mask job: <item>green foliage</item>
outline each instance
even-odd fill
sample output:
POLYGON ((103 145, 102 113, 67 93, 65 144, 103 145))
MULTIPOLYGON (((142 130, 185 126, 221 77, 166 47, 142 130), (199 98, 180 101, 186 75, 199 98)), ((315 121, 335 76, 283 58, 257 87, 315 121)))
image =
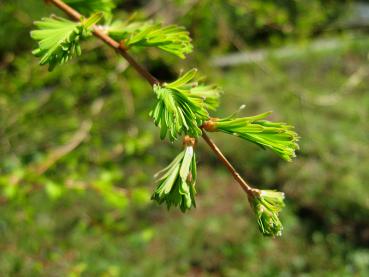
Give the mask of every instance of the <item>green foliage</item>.
MULTIPOLYGON (((66 67, 58 67, 49 75, 29 54, 32 40, 27 38, 33 20, 51 10, 40 0, 0 1, 0 163, 1 182, 0 229, 0 276, 72 276, 184 276, 194 274, 228 276, 369 276, 368 223, 368 123, 369 91, 367 53, 369 41, 365 34, 365 44, 360 47, 350 30, 344 29, 336 41, 343 51, 330 50, 322 56, 307 52, 289 60, 272 59, 224 70, 208 69, 210 75, 216 76, 226 90, 220 115, 233 112, 235 106, 247 103, 250 115, 273 108, 278 111, 278 118, 294 123, 304 138, 301 142, 302 155, 293 163, 285 163, 269 151, 262 151, 249 143, 233 138, 222 139, 222 134, 212 134, 239 170, 248 174, 254 184, 278 184, 278 189, 288 195, 288 205, 283 211, 283 236, 276 239, 264 239, 254 227, 254 216, 230 178, 208 150, 200 145, 196 150, 197 157, 201 156, 201 187, 197 187, 201 197, 198 209, 183 216, 175 212, 166 213, 155 205, 139 205, 135 200, 138 188, 145 192, 139 199, 150 200, 150 174, 177 154, 176 147, 167 147, 156 139, 154 126, 147 119, 147 111, 153 102, 152 91, 130 70, 123 70, 108 48, 98 47, 66 67), (23 180, 15 189, 11 184, 33 162, 43 160, 49 149, 67 142, 82 120, 89 118, 90 104, 102 97, 106 103, 99 116, 93 118, 94 125, 87 139, 76 149, 61 159, 42 176, 31 180, 23 180), (124 190, 129 204, 124 208, 113 205, 99 184, 89 187, 103 180, 117 189, 112 195, 124 190), (104 177, 107 171, 122 174, 112 179, 104 177), (25 190, 26 197, 19 196, 25 190)), ((260 42, 265 49, 275 42, 274 18, 254 11, 250 16, 256 19, 260 16, 271 19, 256 29, 249 24, 248 15, 236 13, 237 5, 245 5, 245 1, 232 1, 235 6, 217 13, 204 7, 202 0, 182 18, 182 11, 163 6, 160 11, 180 22, 188 22, 195 44, 205 46, 195 52, 193 58, 205 68, 211 52, 226 54, 227 48, 217 42, 240 38, 249 48, 260 42), (231 24, 228 34, 222 30, 207 20, 231 24), (233 9, 235 17, 226 17, 233 9)), ((301 17, 331 13, 332 7, 345 8, 340 1, 320 1, 327 9, 302 9, 314 1, 293 1, 302 13, 294 17, 294 26, 302 26, 301 17)), ((306 39, 310 31, 321 27, 315 19, 304 33, 302 27, 297 27, 279 44, 296 36, 306 39)), ((139 1, 119 1, 123 14, 139 1)), ((145 60, 146 65, 163 70, 158 61, 145 60)), ((213 6, 230 0, 208 1, 213 6)), ((283 10, 287 5, 269 1, 283 10)), ((324 34, 335 35, 331 25, 328 33, 321 29, 324 34)), ((182 1, 184 9, 194 1, 182 1)), ((95 48, 95 41, 90 42, 85 46, 95 48)), ((175 69, 192 65, 180 63, 175 69)))
MULTIPOLYGON (((196 81, 197 70, 192 69, 171 83, 157 83, 152 87, 158 101, 149 114, 154 120, 155 125, 159 126, 161 140, 167 137, 173 142, 181 135, 190 135, 192 140, 202 135, 203 123, 210 118, 208 110, 215 111, 219 104, 220 89, 216 86, 200 84, 196 81)), ((48 64, 51 71, 56 65, 65 63, 75 55, 81 55, 80 40, 90 34, 89 29, 102 18, 104 10, 100 9, 98 13, 79 23, 74 23, 64 19, 56 18, 49 18, 35 24, 40 30, 31 32, 31 37, 39 42, 39 48, 32 52, 37 56, 41 56, 41 64, 48 64)), ((269 114, 264 114, 253 117, 237 118, 231 116, 224 119, 217 119, 211 123, 211 131, 218 130, 236 135, 262 146, 273 150, 286 160, 290 160, 295 155, 295 151, 298 147, 297 143, 298 135, 292 131, 292 127, 282 123, 273 123, 263 119, 269 114)), ((161 24, 154 24, 150 22, 133 22, 129 20, 125 22, 117 22, 113 25, 99 27, 115 39, 122 41, 127 48, 135 46, 146 47, 154 46, 183 58, 193 50, 189 34, 184 28, 173 25, 161 28, 161 24)), ((189 173, 195 170, 196 164, 192 146, 178 156, 164 171, 164 175, 159 179, 160 183, 152 198, 161 203, 166 202, 169 209, 172 205, 179 206, 184 211, 194 206, 194 184, 189 173)), ((82 1, 72 1, 75 7, 79 7, 81 11, 91 12, 106 5, 109 12, 111 2, 107 1, 88 2, 82 1)), ((47 163, 34 164, 35 171, 41 174, 53 164, 55 159, 64 153, 64 148, 59 148, 48 154, 47 163)), ((119 206, 121 197, 111 194, 112 186, 107 186, 105 182, 94 184, 94 188, 99 190, 109 202, 119 206)), ((56 186, 49 182, 48 193, 56 197, 59 193, 56 186)), ((81 127, 80 132, 75 135, 77 138, 87 132, 86 127, 81 127)), ((135 60, 124 55, 131 65, 135 65, 135 60)), ((85 122, 84 126, 92 126, 92 122, 85 122)), ((145 69, 138 70, 141 74, 145 69)), ((67 145, 65 149, 74 145, 67 145)), ((26 176, 21 176, 22 180, 26 176)), ((18 184, 19 180, 14 183, 18 184)), ((207 121, 205 125, 209 125, 207 121)))
POLYGON ((152 197, 152 199, 158 202, 159 204, 166 203, 168 209, 172 206, 177 206, 184 212, 192 207, 196 207, 195 198, 196 191, 195 186, 197 173, 196 172, 196 157, 192 146, 186 146, 184 151, 183 151, 164 169, 157 173, 158 178, 157 181, 159 183, 152 197))
POLYGON ((272 114, 269 112, 265 113, 250 117, 236 118, 232 115, 229 117, 222 119, 214 119, 214 130, 234 135, 254 143, 264 148, 269 148, 285 160, 290 161, 295 157, 295 151, 300 148, 297 143, 299 136, 293 131, 294 127, 286 124, 287 123, 271 122, 263 119, 272 114))
MULTIPOLYGON (((162 140, 168 136, 170 141, 174 141, 181 135, 190 135, 192 140, 202 135, 201 128, 204 122, 210 118, 208 110, 216 110, 219 104, 220 89, 216 86, 200 84, 195 79, 198 70, 192 69, 171 83, 156 84, 152 87, 158 101, 149 114, 154 119, 154 123, 160 128, 160 136, 162 140)), ((40 41, 39 48, 33 52, 36 56, 42 56, 40 64, 50 64, 49 70, 53 70, 56 64, 62 64, 69 60, 75 55, 81 55, 80 40, 90 34, 88 29, 102 18, 103 10, 78 24, 62 19, 46 19, 35 24, 41 29, 30 33, 33 39, 40 41)), ((154 46, 183 58, 185 54, 193 51, 188 32, 184 28, 173 25, 162 28, 160 24, 153 24, 149 22, 133 22, 129 20, 125 22, 117 22, 111 26, 100 27, 115 39, 123 41, 127 48, 135 46, 147 47, 154 46)), ((263 120, 268 114, 252 117, 236 119, 231 116, 224 119, 218 119, 213 123, 212 129, 235 134, 251 141, 263 147, 268 147, 275 151, 284 159, 289 160, 294 156, 297 148, 297 134, 292 131, 292 127, 281 123, 273 123, 263 120)), ((192 145, 176 158, 164 171, 163 176, 159 179, 160 183, 152 198, 160 203, 166 202, 168 209, 173 205, 179 206, 183 212, 195 205, 194 198, 194 183, 192 183, 192 174, 196 166, 192 145)), ((102 181, 96 188, 112 203, 119 206, 120 198, 109 192, 113 190, 102 181)), ((53 164, 56 156, 63 150, 58 149, 49 154, 48 163, 34 165, 36 172, 42 172, 53 164)), ((86 11, 93 7, 97 8, 103 4, 109 6, 107 2, 89 2, 71 2, 76 6, 83 5, 79 8, 86 11)), ((48 185, 50 195, 58 195, 57 187, 53 185, 48 185)), ((127 60, 132 64, 135 61, 131 58, 127 60)), ((83 125, 92 127, 90 122, 83 125)), ((81 129, 82 134, 87 132, 81 129)))
POLYGON ((81 13, 86 15, 90 15, 96 12, 103 12, 108 15, 110 15, 113 8, 114 10, 115 6, 115 5, 113 0, 65 0, 63 1, 81 13))
POLYGON ((220 88, 216 85, 208 85, 200 83, 200 84, 195 85, 190 88, 190 95, 193 97, 199 97, 203 99, 205 107, 207 110, 214 111, 218 108, 219 104, 219 99, 222 92, 220 88))
POLYGON ((107 31, 110 36, 117 40, 123 40, 127 47, 155 47, 184 59, 186 54, 191 53, 193 48, 188 31, 183 27, 175 25, 163 26, 159 23, 154 23, 150 21, 146 22, 116 21, 112 25, 107 27, 107 31))
POLYGON ((202 125, 203 121, 209 118, 206 108, 205 99, 204 95, 214 93, 214 95, 211 99, 217 99, 217 94, 216 90, 206 90, 205 86, 202 93, 192 94, 191 91, 194 85, 191 81, 195 78, 197 70, 193 69, 182 75, 180 78, 173 82, 154 86, 154 91, 157 97, 157 102, 150 114, 153 118, 156 125, 161 129, 160 135, 162 140, 168 135, 169 139, 172 141, 176 140, 181 134, 187 134, 196 137, 201 136, 201 129, 198 127, 202 125))
POLYGON ((31 37, 39 43, 38 48, 33 51, 34 56, 41 57, 40 64, 42 65, 49 64, 49 69, 50 71, 54 69, 56 65, 61 65, 69 61, 72 57, 81 55, 81 50, 80 41, 90 35, 89 28, 99 21, 101 18, 101 14, 96 14, 79 23, 73 22, 59 17, 45 18, 40 21, 35 22, 35 24, 38 29, 31 32, 31 37))
POLYGON ((330 32, 339 31, 341 28, 337 26, 337 18, 341 17, 351 9, 349 4, 357 1, 347 0, 341 0, 327 1, 321 0, 299 1, 287 0, 273 1, 269 0, 265 1, 255 0, 242 1, 238 0, 203 0, 194 5, 189 4, 188 1, 179 1, 177 13, 172 15, 174 19, 181 14, 181 9, 186 9, 186 16, 182 17, 179 22, 191 30, 191 33, 196 50, 204 53, 205 58, 210 52, 219 53, 233 51, 236 49, 247 49, 250 47, 259 47, 263 48, 267 45, 279 46, 289 41, 304 40, 313 37, 318 33, 329 28, 330 32), (221 13, 222 16, 213 16, 221 13))
POLYGON ((253 196, 249 196, 249 200, 252 207, 256 215, 259 228, 263 235, 268 236, 282 236, 283 227, 278 216, 279 212, 283 209, 284 205, 284 193, 275 191, 267 190, 263 190, 254 193, 253 196))

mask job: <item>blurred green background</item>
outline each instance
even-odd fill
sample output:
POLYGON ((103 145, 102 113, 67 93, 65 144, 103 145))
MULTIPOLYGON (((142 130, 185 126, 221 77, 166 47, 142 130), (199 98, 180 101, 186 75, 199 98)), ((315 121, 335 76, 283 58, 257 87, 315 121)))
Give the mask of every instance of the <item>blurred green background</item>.
POLYGON ((297 159, 291 163, 284 162, 270 152, 222 134, 212 136, 244 177, 257 187, 282 190, 287 194, 287 206, 282 215, 285 231, 282 239, 263 238, 259 232, 246 196, 201 140, 198 145, 199 166, 197 208, 185 214, 152 203, 149 198, 154 187, 152 176, 178 153, 180 145, 160 141, 158 131, 147 114, 154 102, 151 89, 123 60, 96 39, 83 44, 84 55, 50 73, 30 54, 35 45, 29 36, 33 21, 57 11, 40 0, 0 0, 0 276, 369 276, 369 67, 368 60, 369 38, 369 3, 361 1, 317 0, 306 1, 292 0, 265 1, 249 0, 167 0, 117 1, 116 17, 125 18, 135 11, 142 18, 152 18, 168 23, 183 24, 190 30, 196 50, 185 62, 156 50, 142 51, 132 53, 161 80, 172 80, 179 71, 197 66, 211 81, 222 85, 225 91, 222 107, 216 115, 224 116, 236 111, 241 104, 246 104, 245 115, 274 110, 273 120, 286 121, 295 126, 302 138, 297 159))

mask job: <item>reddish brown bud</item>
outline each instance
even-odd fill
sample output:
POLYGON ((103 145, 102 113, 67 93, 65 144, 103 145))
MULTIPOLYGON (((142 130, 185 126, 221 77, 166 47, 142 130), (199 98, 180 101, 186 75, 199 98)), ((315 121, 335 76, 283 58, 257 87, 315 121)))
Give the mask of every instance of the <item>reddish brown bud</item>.
POLYGON ((204 122, 202 126, 203 129, 209 132, 213 132, 216 131, 216 118, 210 118, 209 120, 204 122))
POLYGON ((194 146, 196 143, 196 139, 187 135, 183 138, 183 144, 186 146, 194 146))

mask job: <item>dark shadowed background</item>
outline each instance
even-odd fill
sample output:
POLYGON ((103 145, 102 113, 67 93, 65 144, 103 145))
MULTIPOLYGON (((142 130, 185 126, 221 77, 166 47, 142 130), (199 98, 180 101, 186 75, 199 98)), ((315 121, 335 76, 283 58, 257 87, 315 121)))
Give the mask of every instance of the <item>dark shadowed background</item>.
POLYGON ((57 11, 40 0, 0 0, 0 276, 369 276, 369 63, 369 4, 363 1, 315 0, 306 1, 290 0, 269 1, 248 0, 177 0, 117 1, 116 17, 126 18, 135 11, 139 18, 152 18, 160 21, 185 25, 190 31, 196 48, 186 62, 153 49, 131 53, 161 80, 173 80, 179 71, 196 67, 224 88, 223 105, 216 115, 229 115, 246 103, 244 114, 249 115, 274 110, 272 119, 293 124, 301 137, 301 151, 292 163, 283 162, 274 154, 229 136, 219 134, 212 136, 244 177, 259 188, 277 189, 286 192, 287 206, 281 216, 285 229, 283 237, 277 239, 265 238, 260 235, 246 196, 201 140, 198 145, 199 169, 197 207, 185 214, 151 203, 150 198, 154 186, 153 174, 168 163, 179 151, 181 145, 160 141, 158 131, 147 114, 155 101, 151 89, 123 60, 96 39, 83 44, 84 55, 49 73, 30 52, 36 45, 29 36, 33 21, 57 11))

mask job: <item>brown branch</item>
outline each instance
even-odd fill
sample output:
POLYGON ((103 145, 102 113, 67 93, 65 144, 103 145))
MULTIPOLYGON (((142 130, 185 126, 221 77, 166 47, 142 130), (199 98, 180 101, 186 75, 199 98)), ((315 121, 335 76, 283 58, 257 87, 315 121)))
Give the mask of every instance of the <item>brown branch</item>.
MULTIPOLYGON (((136 71, 149 82, 152 86, 160 83, 156 78, 141 65, 135 61, 135 59, 127 52, 127 48, 123 42, 119 43, 106 34, 97 26, 93 26, 93 34, 115 50, 128 61, 129 64, 133 66, 136 71)), ((217 156, 218 158, 233 176, 235 180, 239 183, 241 187, 250 197, 254 193, 259 191, 251 187, 246 182, 227 159, 221 151, 217 146, 208 136, 205 130, 202 128, 203 138, 217 156)), ((84 17, 71 7, 66 4, 60 0, 47 0, 47 2, 51 3, 63 11, 69 16, 75 20, 79 21, 84 17)))
POLYGON ((216 155, 218 158, 224 165, 232 175, 237 182, 239 183, 241 187, 248 195, 252 194, 258 190, 253 188, 246 183, 246 182, 240 175, 233 166, 224 155, 218 147, 209 137, 204 129, 202 129, 203 132, 202 136, 205 141, 216 155))

